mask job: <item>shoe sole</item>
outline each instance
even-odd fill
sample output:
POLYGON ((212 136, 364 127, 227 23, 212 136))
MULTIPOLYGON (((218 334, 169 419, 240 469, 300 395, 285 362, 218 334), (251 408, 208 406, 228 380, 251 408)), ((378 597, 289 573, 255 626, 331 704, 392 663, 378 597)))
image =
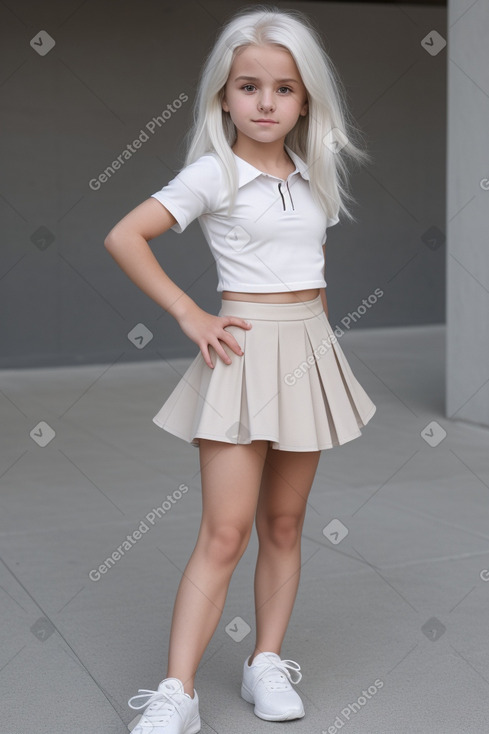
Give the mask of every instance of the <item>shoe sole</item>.
MULTIPOLYGON (((291 713, 286 713, 282 715, 271 715, 261 712, 257 709, 255 705, 254 712, 256 716, 264 720, 271 721, 283 721, 296 719, 305 717, 305 712, 302 708, 302 712, 297 714, 291 713)), ((253 694, 242 684, 241 693, 241 697, 246 701, 251 704, 255 704, 253 694)))
POLYGON ((201 725, 200 714, 195 720, 190 723, 188 728, 185 730, 185 734, 198 734, 201 730, 201 725))

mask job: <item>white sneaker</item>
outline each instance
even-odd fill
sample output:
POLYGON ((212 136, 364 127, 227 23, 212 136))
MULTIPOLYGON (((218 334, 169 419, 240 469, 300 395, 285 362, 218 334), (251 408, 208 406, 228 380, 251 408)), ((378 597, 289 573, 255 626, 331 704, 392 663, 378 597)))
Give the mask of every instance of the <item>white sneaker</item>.
POLYGON ((201 729, 201 724, 199 712, 199 701, 197 693, 194 688, 194 699, 185 692, 182 682, 176 678, 167 678, 160 682, 157 691, 145 689, 139 689, 139 693, 129 699, 128 704, 132 709, 140 709, 147 706, 136 727, 132 730, 132 734, 197 734, 201 729), (139 699, 139 705, 132 705, 131 701, 139 699))
POLYGON ((265 652, 257 655, 254 659, 252 665, 248 665, 249 657, 244 663, 241 695, 247 702, 255 704, 254 713, 260 718, 271 721, 281 721, 302 718, 305 714, 301 698, 292 688, 289 682, 298 683, 301 679, 300 666, 292 660, 283 660, 275 653, 265 652), (293 671, 295 680, 289 671, 293 671))

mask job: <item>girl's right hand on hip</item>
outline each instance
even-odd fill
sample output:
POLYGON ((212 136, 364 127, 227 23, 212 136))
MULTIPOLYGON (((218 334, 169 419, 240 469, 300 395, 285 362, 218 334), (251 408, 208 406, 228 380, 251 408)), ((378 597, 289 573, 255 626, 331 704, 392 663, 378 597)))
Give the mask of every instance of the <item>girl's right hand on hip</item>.
POLYGON ((222 341, 233 351, 241 357, 244 353, 234 336, 229 332, 225 330, 225 326, 236 326, 246 329, 252 328, 252 324, 241 318, 233 316, 215 316, 199 308, 179 319, 179 325, 184 333, 199 346, 203 357, 207 365, 212 368, 214 367, 209 354, 209 345, 211 345, 225 364, 231 364, 231 360, 220 343, 222 341))

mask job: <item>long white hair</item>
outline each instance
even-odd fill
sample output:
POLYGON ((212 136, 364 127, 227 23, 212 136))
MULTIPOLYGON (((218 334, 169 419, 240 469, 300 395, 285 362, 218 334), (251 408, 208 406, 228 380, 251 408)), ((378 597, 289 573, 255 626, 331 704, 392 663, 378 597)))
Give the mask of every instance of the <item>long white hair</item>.
POLYGON ((306 116, 299 116, 297 123, 285 138, 285 144, 306 162, 309 172, 311 195, 331 219, 342 212, 351 220, 355 220, 344 201, 355 201, 347 190, 348 171, 344 158, 345 153, 358 163, 369 161, 371 157, 353 141, 359 136, 346 105, 344 89, 331 60, 324 49, 321 37, 304 14, 296 10, 283 10, 271 5, 256 5, 240 9, 222 29, 202 68, 193 111, 193 123, 186 136, 187 151, 184 166, 191 164, 206 153, 215 152, 222 164, 227 183, 230 202, 228 214, 232 211, 237 193, 238 176, 236 165, 231 147, 236 140, 236 128, 228 112, 223 111, 221 103, 236 51, 244 46, 276 44, 288 50, 295 61, 307 93, 308 111, 306 116))

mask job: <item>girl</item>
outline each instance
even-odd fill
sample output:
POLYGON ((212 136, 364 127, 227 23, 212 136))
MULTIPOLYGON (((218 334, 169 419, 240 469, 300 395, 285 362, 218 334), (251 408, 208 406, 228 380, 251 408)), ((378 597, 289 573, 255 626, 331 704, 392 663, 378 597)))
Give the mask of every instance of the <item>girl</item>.
POLYGON ((134 732, 138 734, 193 734, 201 729, 194 679, 201 658, 219 622, 231 576, 248 543, 254 520, 260 542, 255 574, 256 644, 243 666, 242 697, 254 706, 254 714, 265 720, 280 721, 304 717, 302 700, 292 686, 302 678, 297 662, 279 657, 297 592, 301 563, 301 535, 309 493, 322 451, 355 439, 377 409, 354 376, 328 321, 323 269, 326 228, 337 223, 340 210, 353 220, 344 203, 350 197, 340 179, 346 180, 345 153, 359 162, 368 156, 352 142, 355 131, 347 116, 336 74, 309 19, 298 11, 284 11, 270 5, 241 9, 224 27, 202 70, 185 167, 162 189, 125 216, 108 234, 104 245, 129 277, 174 318, 200 351, 153 420, 160 427, 199 448, 202 489, 202 518, 196 544, 180 583, 172 617, 167 674, 155 691, 142 689, 128 701, 133 709, 146 708, 134 732), (217 317, 202 309, 162 271, 147 242, 170 229, 180 233, 197 217, 216 262, 222 301, 217 317))

